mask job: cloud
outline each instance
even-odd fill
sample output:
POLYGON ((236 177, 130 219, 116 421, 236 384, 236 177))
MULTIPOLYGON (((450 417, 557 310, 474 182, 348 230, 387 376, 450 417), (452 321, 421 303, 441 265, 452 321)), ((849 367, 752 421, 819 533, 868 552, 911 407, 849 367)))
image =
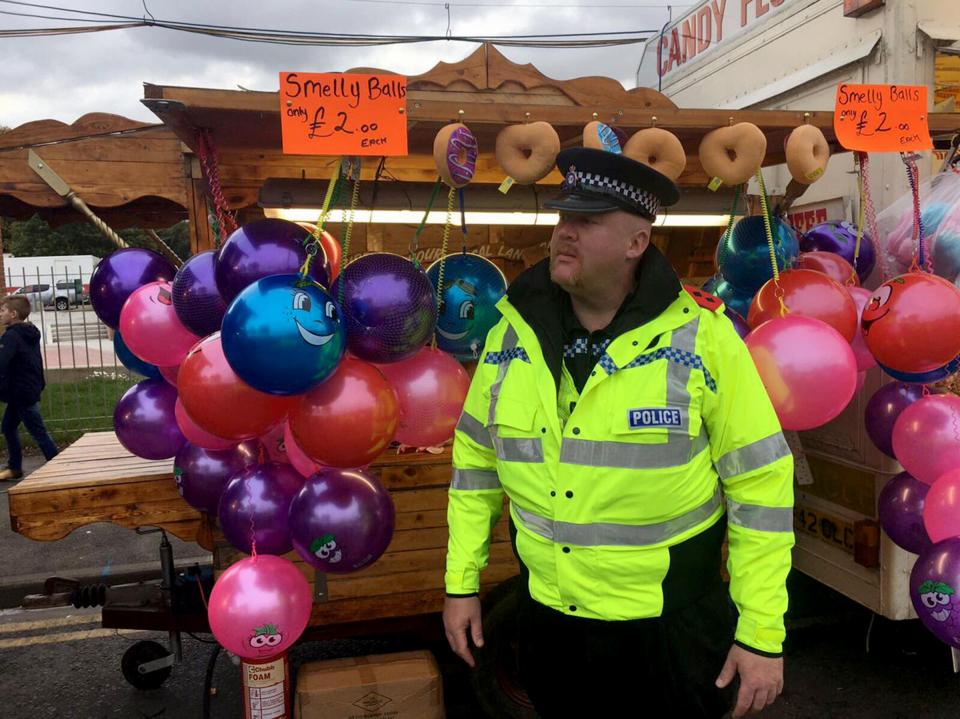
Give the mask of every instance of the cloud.
MULTIPOLYGON (((143 83, 234 89, 239 85, 252 90, 277 90, 279 72, 294 70, 315 72, 340 71, 355 67, 375 67, 407 74, 423 73, 440 61, 455 62, 469 55, 477 45, 449 41, 362 48, 292 47, 227 40, 157 28, 142 28, 82 35, 0 39, 0 124, 14 127, 29 121, 51 118, 69 123, 88 112, 108 112, 147 122, 158 119, 140 104, 143 83)), ((158 19, 299 31, 444 36, 447 29, 447 14, 442 5, 387 4, 339 0, 274 0, 270 2, 235 1, 147 0, 147 6, 158 19)), ((476 0, 501 3, 493 8, 451 4, 450 27, 452 34, 490 35, 595 32, 659 27, 667 17, 665 8, 632 8, 588 7, 597 5, 626 4, 630 0, 558 0, 555 7, 525 7, 546 0, 517 0, 517 6, 505 7, 509 0, 476 0), (580 7, 559 7, 579 1, 580 7)), ((532 63, 548 76, 560 79, 604 74, 631 87, 643 46, 631 45, 611 48, 582 50, 503 48, 504 54, 517 63, 532 63)), ((140 0, 57 0, 58 7, 144 17, 140 0)), ((72 21, 55 21, 0 15, 5 28, 81 25, 72 21)), ((0 4, 0 10, 67 16, 66 12, 0 4)))

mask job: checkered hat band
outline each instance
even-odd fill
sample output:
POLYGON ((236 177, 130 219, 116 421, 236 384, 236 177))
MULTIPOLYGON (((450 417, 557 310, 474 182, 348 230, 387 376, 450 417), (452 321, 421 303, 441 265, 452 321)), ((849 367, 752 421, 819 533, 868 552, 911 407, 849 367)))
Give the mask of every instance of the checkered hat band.
POLYGON ((660 202, 656 195, 650 192, 620 181, 594 173, 575 171, 578 187, 638 206, 651 215, 659 214, 660 202))

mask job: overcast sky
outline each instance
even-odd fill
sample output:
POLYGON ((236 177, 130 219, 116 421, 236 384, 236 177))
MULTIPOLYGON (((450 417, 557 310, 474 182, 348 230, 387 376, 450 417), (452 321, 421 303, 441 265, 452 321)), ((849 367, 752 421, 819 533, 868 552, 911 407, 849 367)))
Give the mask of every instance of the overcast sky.
MULTIPOLYGON (((312 47, 300 48, 228 40, 155 28, 139 28, 87 34, 23 38, 0 38, 0 124, 13 128, 28 121, 52 118, 68 123, 91 111, 109 112, 148 122, 158 119, 141 105, 142 83, 276 91, 279 71, 329 72, 358 67, 375 67, 407 74, 422 74, 439 61, 458 61, 474 51, 476 44, 446 41, 367 48, 312 47)), ((398 0, 237 0, 233 1, 145 0, 156 19, 285 30, 402 35, 447 35, 447 13, 441 0, 404 1, 398 0)), ((491 35, 588 32, 658 29, 668 19, 667 0, 471 0, 461 3, 450 1, 450 32, 455 35, 491 35)), ((633 88, 642 44, 600 49, 548 49, 500 48, 505 55, 516 62, 531 62, 547 75, 559 79, 591 75, 608 75, 633 88)), ((68 12, 0 2, 0 29, 90 25, 72 20, 49 20, 5 14, 24 13, 70 17, 68 12)), ((37 3, 64 8, 145 17, 142 0, 32 0, 37 3)), ((690 1, 673 6, 675 17, 690 1)))

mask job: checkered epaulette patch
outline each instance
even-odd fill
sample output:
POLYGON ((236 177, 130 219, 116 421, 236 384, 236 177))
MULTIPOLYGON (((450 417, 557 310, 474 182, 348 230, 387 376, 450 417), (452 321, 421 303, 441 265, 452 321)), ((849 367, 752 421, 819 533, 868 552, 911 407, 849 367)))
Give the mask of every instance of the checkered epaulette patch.
POLYGON ((720 310, 723 302, 719 298, 705 291, 690 285, 682 286, 698 305, 715 312, 720 310))

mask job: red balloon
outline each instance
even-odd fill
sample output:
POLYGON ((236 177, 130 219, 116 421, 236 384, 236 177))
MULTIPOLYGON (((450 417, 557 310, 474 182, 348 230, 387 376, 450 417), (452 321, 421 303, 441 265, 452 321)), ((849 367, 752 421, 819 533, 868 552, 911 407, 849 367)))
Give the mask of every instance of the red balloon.
POLYGON ((399 410, 397 397, 389 382, 374 365, 347 355, 329 378, 303 396, 302 400, 289 416, 290 429, 297 443, 309 457, 325 465, 340 468, 357 468, 369 464, 389 446, 397 429, 399 410))
POLYGON ((824 251, 813 251, 800 254, 796 264, 797 268, 822 272, 835 281, 843 286, 860 286, 859 278, 852 265, 845 259, 837 253, 824 251))
POLYGON ((300 401, 300 396, 281 396, 264 393, 254 389, 238 378, 227 362, 222 349, 220 333, 216 332, 195 345, 180 366, 178 385, 180 399, 190 418, 202 429, 218 437, 237 440, 259 437, 279 422, 300 401))
POLYGON ((393 386, 399 401, 399 422, 396 434, 396 440, 406 445, 417 447, 428 447, 440 445, 453 437, 455 427, 459 419, 470 383, 469 375, 454 357, 438 349, 424 347, 414 356, 396 363, 378 364, 378 368, 393 386))
MULTIPOLYGON (((790 314, 819 319, 836 330, 850 343, 857 334, 857 310, 855 302, 845 288, 821 272, 803 269, 780 272, 779 284, 783 291, 783 300, 790 314)), ((777 287, 775 280, 771 279, 763 285, 752 301, 747 319, 751 328, 755 328, 769 320, 780 317, 780 306, 776 295, 777 287)))
POLYGON ((960 354, 960 291, 951 283, 937 276, 920 272, 911 272, 888 281, 879 286, 862 312, 861 326, 867 346, 879 364, 894 370, 907 373, 925 373, 944 366, 960 354))
MULTIPOLYGON (((338 241, 327 231, 323 230, 320 235, 318 241, 330 267, 330 284, 334 281, 339 273, 342 254, 342 249, 338 241)), ((308 222, 298 222, 298 224, 306 229, 312 234, 316 234, 316 225, 308 222)))

